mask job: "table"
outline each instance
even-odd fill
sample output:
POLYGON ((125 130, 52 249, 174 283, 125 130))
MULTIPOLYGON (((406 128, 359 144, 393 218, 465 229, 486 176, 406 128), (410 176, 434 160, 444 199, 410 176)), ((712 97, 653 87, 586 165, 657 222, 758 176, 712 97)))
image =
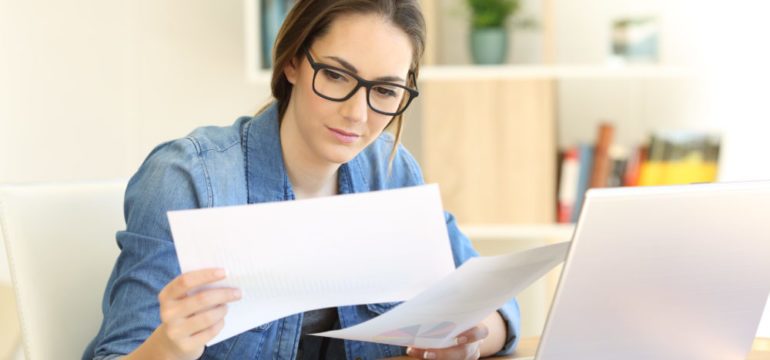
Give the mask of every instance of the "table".
MULTIPOLYGON (((515 353, 511 355, 503 357, 499 357, 498 359, 516 359, 534 356, 536 352, 539 339, 539 337, 533 337, 529 338, 522 338, 515 353)), ((752 351, 746 360, 770 360, 770 338, 756 338, 753 344, 752 351)), ((391 359, 403 359, 401 360, 411 359, 408 357, 399 357, 391 359)))

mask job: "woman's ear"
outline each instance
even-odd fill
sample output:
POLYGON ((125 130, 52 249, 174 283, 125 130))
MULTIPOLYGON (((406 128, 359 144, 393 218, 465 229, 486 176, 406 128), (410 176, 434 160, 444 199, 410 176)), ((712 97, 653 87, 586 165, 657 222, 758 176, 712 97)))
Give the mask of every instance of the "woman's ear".
POLYGON ((285 75, 287 79, 292 85, 296 85, 298 77, 299 67, 300 62, 299 62, 297 57, 294 57, 287 63, 283 70, 285 75))

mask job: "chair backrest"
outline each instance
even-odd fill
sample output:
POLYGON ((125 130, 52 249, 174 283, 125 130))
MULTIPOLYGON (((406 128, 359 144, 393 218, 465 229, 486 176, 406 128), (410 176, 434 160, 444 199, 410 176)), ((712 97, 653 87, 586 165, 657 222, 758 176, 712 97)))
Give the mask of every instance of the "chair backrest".
POLYGON ((122 207, 126 181, 12 186, 0 186, 0 235, 5 242, 21 323, 24 350, 27 360, 48 359, 79 359, 85 347, 98 330, 102 318, 101 301, 106 282, 119 251, 115 241, 115 232, 125 228, 122 207))

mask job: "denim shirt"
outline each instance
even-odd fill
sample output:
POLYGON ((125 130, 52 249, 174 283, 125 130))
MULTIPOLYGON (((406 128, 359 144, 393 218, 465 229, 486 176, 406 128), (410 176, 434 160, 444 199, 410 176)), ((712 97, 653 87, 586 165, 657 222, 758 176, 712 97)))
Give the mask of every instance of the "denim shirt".
MULTIPOLYGON (((125 195, 124 212, 127 230, 117 232, 116 239, 121 251, 107 284, 102 303, 103 321, 98 333, 85 351, 83 359, 112 359, 132 351, 145 341, 160 323, 158 294, 166 284, 180 274, 180 270, 166 214, 170 210, 201 208, 293 200, 294 196, 284 165, 280 141, 277 105, 273 104, 255 117, 240 117, 232 126, 198 128, 187 137, 162 144, 153 150, 129 182, 125 195)), ((355 193, 419 185, 423 183, 421 170, 411 155, 400 144, 392 166, 392 173, 388 175, 388 159, 394 143, 391 135, 384 133, 349 162, 340 166, 338 173, 339 193, 355 193)), ((201 359, 293 359, 296 355, 303 315, 299 313, 257 327, 204 349, 201 359)), ((344 344, 347 359, 374 359, 404 355, 405 347, 346 340, 344 344)), ((349 327, 371 319, 395 307, 397 302, 338 307, 340 327, 349 327)), ((459 265, 477 254, 466 237, 460 232, 452 215, 444 213, 455 265, 459 265)), ((517 302, 513 299, 498 310, 508 326, 506 344, 500 354, 510 353, 518 341, 520 315, 517 302)))

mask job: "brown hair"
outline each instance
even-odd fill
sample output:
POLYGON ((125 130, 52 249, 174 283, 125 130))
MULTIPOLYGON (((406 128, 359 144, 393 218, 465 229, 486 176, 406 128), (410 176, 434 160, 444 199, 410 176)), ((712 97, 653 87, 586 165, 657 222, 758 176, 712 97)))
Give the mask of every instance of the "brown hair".
MULTIPOLYGON (((404 31, 412 42, 413 58, 410 68, 414 75, 411 81, 416 81, 419 71, 419 63, 424 51, 426 35, 425 24, 418 0, 298 0, 291 9, 277 35, 273 52, 273 71, 271 83, 272 95, 278 103, 279 120, 283 118, 289 103, 293 86, 286 77, 283 70, 293 59, 300 58, 302 49, 310 46, 316 38, 324 35, 329 29, 331 23, 339 16, 349 14, 376 14, 382 16, 404 31)), ((401 137, 403 126, 403 114, 393 117, 387 127, 395 126, 395 141, 390 156, 388 169, 393 160, 401 137)), ((416 86, 408 79, 408 86, 416 86)))

